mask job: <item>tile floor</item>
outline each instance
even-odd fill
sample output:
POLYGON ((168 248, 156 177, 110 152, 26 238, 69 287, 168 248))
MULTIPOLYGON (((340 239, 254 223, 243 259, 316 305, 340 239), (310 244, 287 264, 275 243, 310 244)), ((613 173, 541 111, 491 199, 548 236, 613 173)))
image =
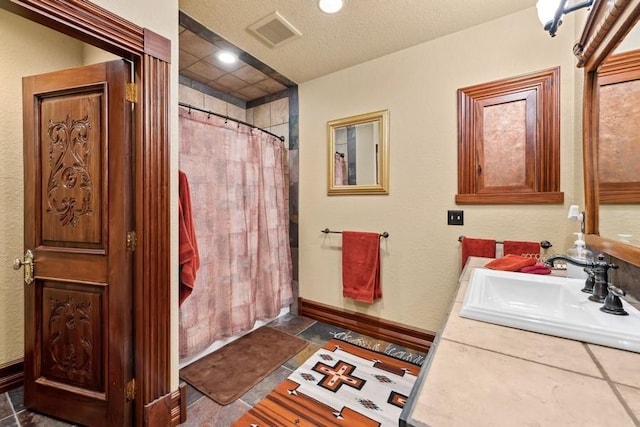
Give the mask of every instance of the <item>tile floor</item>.
MULTIPOLYGON (((341 338, 353 343, 411 359, 419 363, 424 362, 425 354, 399 346, 304 317, 291 314, 286 314, 268 325, 304 339, 309 343, 306 347, 237 400, 228 405, 222 407, 187 384, 187 421, 180 427, 227 427, 267 394, 329 340, 337 335, 341 338)), ((13 426, 27 426, 62 427, 71 425, 24 409, 22 395, 22 387, 0 395, 0 427, 13 426)))

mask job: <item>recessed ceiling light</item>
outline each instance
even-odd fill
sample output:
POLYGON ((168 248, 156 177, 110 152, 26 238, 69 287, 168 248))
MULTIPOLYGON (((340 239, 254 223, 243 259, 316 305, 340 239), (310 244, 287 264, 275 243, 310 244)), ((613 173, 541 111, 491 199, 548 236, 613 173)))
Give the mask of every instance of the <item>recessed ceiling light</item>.
POLYGON ((339 11, 342 7, 343 5, 343 0, 319 0, 318 5, 321 10, 326 13, 335 13, 339 11))
POLYGON ((231 64, 235 63, 239 60, 238 59, 237 55, 231 52, 227 51, 221 51, 216 54, 217 59, 226 64, 231 64))

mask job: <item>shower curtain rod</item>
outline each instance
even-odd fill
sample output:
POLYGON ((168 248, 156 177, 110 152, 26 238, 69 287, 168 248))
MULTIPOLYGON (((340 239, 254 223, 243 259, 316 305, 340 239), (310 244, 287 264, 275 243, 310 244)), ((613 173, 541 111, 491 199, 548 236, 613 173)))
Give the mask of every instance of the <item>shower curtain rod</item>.
POLYGON ((286 141, 284 136, 279 136, 271 132, 261 128, 255 126, 249 123, 227 116, 204 109, 197 107, 179 101, 178 105, 182 107, 187 108, 190 110, 194 110, 209 114, 210 115, 214 115, 218 117, 224 118, 226 120, 231 120, 240 124, 245 125, 253 129, 256 129, 268 134, 277 138, 282 142, 286 141))

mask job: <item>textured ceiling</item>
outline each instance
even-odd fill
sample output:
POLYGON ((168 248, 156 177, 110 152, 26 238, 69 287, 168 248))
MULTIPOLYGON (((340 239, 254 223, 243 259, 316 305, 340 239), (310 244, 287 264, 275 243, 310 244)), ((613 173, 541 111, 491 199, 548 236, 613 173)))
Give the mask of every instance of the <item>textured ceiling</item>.
POLYGON ((227 41, 293 82, 299 84, 418 44, 528 8, 535 7, 536 0, 346 0, 344 8, 335 15, 326 15, 318 9, 316 0, 180 0, 179 5, 182 12, 227 41), (302 33, 301 37, 273 49, 253 35, 247 27, 276 11, 302 33))

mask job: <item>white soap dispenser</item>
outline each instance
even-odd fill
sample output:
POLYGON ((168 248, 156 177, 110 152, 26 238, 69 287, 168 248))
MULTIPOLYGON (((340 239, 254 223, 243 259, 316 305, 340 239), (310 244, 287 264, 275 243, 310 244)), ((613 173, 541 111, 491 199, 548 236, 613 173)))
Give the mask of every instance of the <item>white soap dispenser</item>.
MULTIPOLYGON (((584 263, 593 261, 593 256, 591 251, 586 248, 582 232, 573 233, 578 236, 577 240, 574 242, 575 246, 567 250, 567 256, 584 263)), ((575 278, 586 279, 589 275, 584 271, 584 267, 575 265, 567 261, 567 278, 575 278)))

